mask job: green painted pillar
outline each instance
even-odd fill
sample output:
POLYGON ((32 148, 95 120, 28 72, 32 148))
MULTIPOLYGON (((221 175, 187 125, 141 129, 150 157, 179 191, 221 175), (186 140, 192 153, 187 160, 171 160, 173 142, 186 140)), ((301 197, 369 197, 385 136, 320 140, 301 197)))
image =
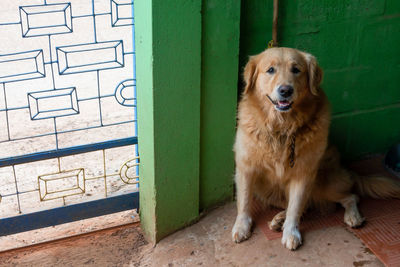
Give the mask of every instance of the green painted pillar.
POLYGON ((233 200, 233 194, 234 155, 232 149, 234 140, 236 120, 237 92, 238 65, 240 27, 240 0, 203 0, 202 15, 202 70, 201 101, 201 148, 200 181, 200 209, 206 209, 227 200, 233 200))
POLYGON ((199 211, 199 178, 200 146, 200 89, 201 67, 201 0, 134 0, 135 30, 138 112, 138 127, 139 151, 141 160, 140 171, 140 207, 142 227, 150 241, 156 242, 168 234, 186 225, 198 217, 199 211))

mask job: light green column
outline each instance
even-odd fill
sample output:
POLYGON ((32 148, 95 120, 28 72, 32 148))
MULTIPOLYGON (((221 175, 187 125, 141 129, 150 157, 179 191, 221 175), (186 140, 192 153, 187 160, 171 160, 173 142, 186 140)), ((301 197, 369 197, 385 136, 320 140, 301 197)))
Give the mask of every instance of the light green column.
POLYGON ((139 153, 141 158, 140 173, 140 207, 142 227, 150 241, 156 242, 166 235, 186 225, 198 217, 199 211, 200 114, 201 41, 201 0, 134 0, 137 84, 139 153))
POLYGON ((232 150, 234 139, 236 118, 238 66, 240 23, 240 0, 203 0, 202 16, 202 75, 201 98, 201 154, 200 177, 200 208, 205 209, 233 198, 234 155, 232 150))

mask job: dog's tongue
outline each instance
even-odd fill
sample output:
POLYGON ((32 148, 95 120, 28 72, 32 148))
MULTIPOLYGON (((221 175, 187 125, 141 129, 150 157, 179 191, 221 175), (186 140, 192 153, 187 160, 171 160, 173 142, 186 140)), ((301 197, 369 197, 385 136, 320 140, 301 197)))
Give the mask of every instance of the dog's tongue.
POLYGON ((279 106, 280 106, 284 107, 289 105, 290 103, 287 101, 278 101, 279 106))

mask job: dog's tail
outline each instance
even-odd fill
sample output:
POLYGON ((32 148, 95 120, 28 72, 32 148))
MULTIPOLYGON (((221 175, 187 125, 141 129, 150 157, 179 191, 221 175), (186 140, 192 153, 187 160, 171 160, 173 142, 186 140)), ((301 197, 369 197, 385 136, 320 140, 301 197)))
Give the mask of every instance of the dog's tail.
POLYGON ((373 198, 381 199, 396 198, 400 198, 400 181, 395 180, 388 177, 380 176, 363 176, 353 175, 355 182, 355 188, 357 192, 360 196, 369 196, 373 198))

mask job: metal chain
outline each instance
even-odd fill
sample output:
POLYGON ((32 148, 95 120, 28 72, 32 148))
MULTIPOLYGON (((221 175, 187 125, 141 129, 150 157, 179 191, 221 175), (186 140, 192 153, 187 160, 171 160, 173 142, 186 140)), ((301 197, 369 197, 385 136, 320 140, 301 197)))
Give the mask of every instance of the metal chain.
POLYGON ((273 13, 272 32, 272 41, 271 39, 268 43, 268 48, 277 47, 278 45, 278 40, 277 42, 278 37, 277 37, 278 19, 278 8, 279 0, 274 0, 273 3, 273 13))
POLYGON ((289 149, 290 148, 289 161, 289 165, 292 169, 295 163, 295 149, 296 135, 294 134, 292 134, 290 138, 290 145, 289 149))

